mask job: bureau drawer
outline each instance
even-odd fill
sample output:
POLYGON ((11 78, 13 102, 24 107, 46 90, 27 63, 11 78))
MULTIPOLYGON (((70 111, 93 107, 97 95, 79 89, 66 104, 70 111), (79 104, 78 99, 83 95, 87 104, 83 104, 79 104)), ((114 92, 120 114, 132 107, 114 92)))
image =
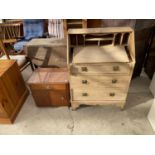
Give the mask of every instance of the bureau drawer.
POLYGON ((88 76, 90 75, 74 76, 74 75, 70 77, 70 83, 71 88, 82 89, 82 88, 91 89, 101 88, 101 89, 109 87, 117 88, 121 88, 121 90, 126 90, 128 88, 130 79, 130 76, 121 76, 113 75, 109 76, 103 75, 104 76, 100 75, 99 76, 93 75, 88 76))
POLYGON ((99 64, 95 65, 97 64, 91 65, 93 64, 89 65, 88 64, 84 65, 72 65, 71 68, 71 73, 74 74, 78 74, 76 73, 81 74, 130 74, 131 68, 131 64, 129 63, 105 63, 98 65, 99 64))
POLYGON ((109 89, 111 88, 104 90, 94 90, 96 91, 88 90, 73 90, 71 91, 72 99, 75 100, 87 101, 88 99, 88 101, 91 100, 93 101, 94 99, 95 101, 99 100, 97 101, 102 100, 107 100, 111 101, 116 100, 125 100, 127 95, 127 93, 119 90, 109 89))

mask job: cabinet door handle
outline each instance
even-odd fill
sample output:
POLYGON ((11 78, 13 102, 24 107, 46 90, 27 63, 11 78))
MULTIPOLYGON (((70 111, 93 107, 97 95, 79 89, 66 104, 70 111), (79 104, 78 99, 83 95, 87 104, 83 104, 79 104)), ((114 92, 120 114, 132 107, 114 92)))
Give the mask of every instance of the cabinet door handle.
POLYGON ((82 93, 82 96, 88 96, 88 93, 82 93))
POLYGON ((81 67, 81 69, 83 72, 87 72, 88 70, 88 68, 86 67, 81 67))
POLYGON ((117 79, 112 79, 112 83, 114 84, 117 83, 117 79))
POLYGON ((113 71, 119 71, 120 70, 119 66, 113 66, 113 71))
POLYGON ((116 95, 114 94, 116 93, 113 92, 109 93, 109 96, 113 96, 112 97, 116 95))
POLYGON ((86 80, 82 80, 82 84, 87 84, 89 82, 86 80))

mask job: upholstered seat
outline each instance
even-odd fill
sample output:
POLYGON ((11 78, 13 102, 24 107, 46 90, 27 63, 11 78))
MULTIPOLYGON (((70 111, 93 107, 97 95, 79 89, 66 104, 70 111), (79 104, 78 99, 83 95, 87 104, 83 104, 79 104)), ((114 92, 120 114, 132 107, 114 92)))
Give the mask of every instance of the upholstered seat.
POLYGON ((29 41, 34 38, 38 38, 43 37, 44 33, 44 20, 42 19, 24 19, 23 22, 23 27, 24 35, 23 39, 19 41, 14 44, 14 48, 16 51, 20 51, 23 50, 24 45, 29 41))
POLYGON ((14 44, 14 49, 17 51, 21 51, 19 50, 23 49, 23 47, 29 42, 24 40, 22 41, 20 41, 14 44))

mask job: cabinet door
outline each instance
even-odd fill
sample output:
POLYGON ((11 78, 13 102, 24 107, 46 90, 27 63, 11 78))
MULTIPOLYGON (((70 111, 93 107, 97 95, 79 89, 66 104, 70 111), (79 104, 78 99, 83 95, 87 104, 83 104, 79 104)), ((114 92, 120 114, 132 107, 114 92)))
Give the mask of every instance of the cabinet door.
POLYGON ((51 104, 50 98, 49 95, 49 91, 47 90, 40 90, 42 89, 38 90, 39 89, 35 90, 30 90, 32 91, 32 95, 36 104, 36 105, 41 106, 50 106, 51 104))
POLYGON ((64 90, 51 90, 49 93, 52 107, 53 106, 68 106, 69 103, 68 103, 66 94, 64 90))
POLYGON ((13 106, 10 100, 8 95, 5 91, 5 89, 1 81, 0 82, 0 117, 9 117, 11 114, 13 110, 13 106))
POLYGON ((6 73, 2 78, 4 84, 7 90, 7 94, 9 95, 11 99, 13 104, 16 106, 19 102, 19 101, 23 95, 26 89, 27 89, 24 82, 23 78, 16 63, 6 72, 6 73))
POLYGON ((32 90, 32 95, 36 104, 36 105, 41 106, 67 106, 68 104, 65 93, 63 92, 65 91, 51 90, 32 90))

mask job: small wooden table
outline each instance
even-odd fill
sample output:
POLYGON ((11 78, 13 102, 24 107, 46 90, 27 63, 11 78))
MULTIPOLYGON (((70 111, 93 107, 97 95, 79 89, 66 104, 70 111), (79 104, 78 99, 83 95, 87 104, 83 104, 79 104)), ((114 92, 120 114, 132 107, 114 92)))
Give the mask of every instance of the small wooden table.
POLYGON ((28 82, 29 85, 36 104, 38 106, 68 106, 70 105, 69 98, 69 86, 68 77, 68 73, 66 68, 38 68, 38 69, 34 71, 28 82))
POLYGON ((26 51, 28 57, 31 59, 32 63, 40 67, 66 67, 67 65, 67 44, 66 39, 48 38, 41 38, 39 39, 33 39, 29 42, 26 45, 24 50, 26 51))

